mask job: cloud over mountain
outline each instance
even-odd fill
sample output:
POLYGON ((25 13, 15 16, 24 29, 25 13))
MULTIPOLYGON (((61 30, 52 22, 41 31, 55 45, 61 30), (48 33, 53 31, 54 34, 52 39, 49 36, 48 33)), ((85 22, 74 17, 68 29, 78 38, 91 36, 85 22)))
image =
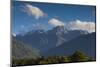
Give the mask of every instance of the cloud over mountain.
POLYGON ((45 30, 47 28, 46 24, 40 23, 35 23, 37 24, 33 24, 32 27, 33 28, 36 30, 45 30))
POLYGON ((39 8, 35 6, 28 4, 26 4, 23 9, 23 11, 27 13, 28 15, 36 17, 34 18, 37 19, 41 18, 45 16, 45 13, 39 8))
POLYGON ((69 30, 80 30, 87 31, 89 33, 95 32, 95 23, 94 22, 82 21, 81 20, 71 21, 68 23, 64 23, 66 22, 61 21, 58 19, 53 18, 51 19, 47 22, 55 27, 58 26, 63 26, 67 28, 69 30))
POLYGON ((57 26, 64 26, 64 23, 61 21, 55 18, 53 18, 49 20, 48 23, 54 26, 54 27, 57 26))
POLYGON ((68 28, 71 30, 81 30, 86 31, 90 33, 95 32, 95 23, 94 22, 90 22, 77 20, 72 22, 71 21, 68 25, 68 28))

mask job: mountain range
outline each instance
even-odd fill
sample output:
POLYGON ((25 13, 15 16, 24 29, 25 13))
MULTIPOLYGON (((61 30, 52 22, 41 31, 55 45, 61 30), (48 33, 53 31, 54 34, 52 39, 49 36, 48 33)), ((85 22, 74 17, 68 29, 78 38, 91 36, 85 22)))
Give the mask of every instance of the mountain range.
POLYGON ((96 55, 95 53, 96 51, 96 45, 95 47, 96 43, 95 36, 97 34, 93 33, 90 33, 92 34, 82 35, 81 35, 73 39, 68 42, 65 42, 61 45, 55 48, 55 47, 51 49, 48 51, 44 52, 44 54, 42 55, 47 56, 60 56, 67 55, 71 55, 77 50, 84 52, 89 56, 95 59, 96 55))
POLYGON ((79 50, 78 49, 83 51, 89 55, 90 56, 94 58, 95 58, 95 47, 96 49, 95 44, 96 46, 95 41, 95 36, 96 38, 95 34, 96 34, 95 32, 91 33, 86 32, 88 31, 76 30, 69 30, 66 28, 62 26, 56 26, 58 27, 54 27, 53 29, 46 31, 40 29, 40 30, 33 31, 35 30, 30 31, 23 35, 20 34, 15 36, 16 40, 18 40, 26 44, 30 44, 28 45, 33 47, 31 48, 35 48, 38 49, 41 55, 46 56, 61 55, 67 55, 72 54, 75 50, 79 50))

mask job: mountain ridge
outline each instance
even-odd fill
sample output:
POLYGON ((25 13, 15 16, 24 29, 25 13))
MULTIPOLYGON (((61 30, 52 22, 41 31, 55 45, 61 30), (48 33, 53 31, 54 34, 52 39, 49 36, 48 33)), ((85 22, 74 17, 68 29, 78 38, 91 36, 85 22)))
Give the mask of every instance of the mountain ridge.
POLYGON ((64 55, 69 55, 73 53, 75 52, 73 51, 76 51, 78 49, 83 51, 84 52, 88 55, 94 58, 96 57, 95 50, 96 52, 96 45, 95 47, 96 43, 95 39, 96 33, 90 33, 92 34, 82 35, 78 36, 80 37, 73 38, 75 39, 68 41, 70 42, 66 42, 59 46, 55 48, 53 48, 46 52, 44 52, 44 56, 50 56, 61 55, 59 56, 64 55), (92 51, 92 52, 91 53, 91 51, 92 51))
POLYGON ((32 48, 29 46, 17 40, 13 37, 12 38, 12 57, 15 59, 19 59, 28 58, 35 59, 39 57, 40 57, 39 51, 37 49, 33 48, 32 48))
POLYGON ((47 31, 41 30, 37 30, 32 32, 32 31, 27 33, 27 34, 23 36, 19 35, 16 36, 16 40, 17 39, 27 44, 29 44, 33 47, 38 49, 42 52, 47 51, 47 50, 52 48, 55 47, 59 46, 60 45, 65 42, 67 42, 73 39, 74 38, 79 37, 77 36, 83 35, 90 34, 85 31, 78 30, 74 30, 70 31, 65 28, 62 26, 58 26, 52 29, 47 31))

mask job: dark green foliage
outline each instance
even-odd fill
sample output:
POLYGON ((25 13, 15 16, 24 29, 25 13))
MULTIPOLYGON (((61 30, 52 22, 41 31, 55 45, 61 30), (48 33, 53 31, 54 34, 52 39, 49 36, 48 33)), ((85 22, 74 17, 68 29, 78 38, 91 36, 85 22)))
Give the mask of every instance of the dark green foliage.
POLYGON ((69 56, 56 56, 44 57, 42 56, 41 58, 33 59, 23 58, 25 59, 14 59, 13 57, 13 62, 12 60, 13 65, 19 66, 22 65, 20 66, 27 65, 34 65, 47 64, 52 64, 63 63, 76 62, 81 62, 88 61, 92 61, 92 58, 88 57, 86 54, 81 51, 77 50, 79 51, 75 51, 75 53, 69 56))
POLYGON ((17 66, 21 65, 21 66, 25 65, 36 64, 36 61, 34 59, 30 59, 25 58, 21 59, 13 59, 12 62, 13 65, 17 66))
POLYGON ((77 50, 74 54, 70 56, 70 61, 73 62, 80 62, 89 61, 90 59, 90 57, 86 55, 86 54, 79 50, 77 50))
POLYGON ((42 56, 43 59, 39 61, 39 64, 51 64, 62 63, 69 62, 68 57, 66 56, 52 56, 54 57, 43 58, 42 56))
POLYGON ((30 65, 43 64, 52 64, 61 63, 65 63, 69 62, 68 57, 66 56, 55 56, 53 57, 48 57, 46 58, 42 57, 35 60, 36 59, 26 59, 28 58, 20 59, 14 59, 13 57, 12 64, 18 66, 22 65, 20 66, 26 65, 30 65))

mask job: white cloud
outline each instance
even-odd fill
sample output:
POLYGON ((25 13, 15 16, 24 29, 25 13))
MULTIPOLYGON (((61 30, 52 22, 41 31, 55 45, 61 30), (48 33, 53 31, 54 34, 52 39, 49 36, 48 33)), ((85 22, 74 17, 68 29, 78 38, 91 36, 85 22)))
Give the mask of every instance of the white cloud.
POLYGON ((57 19, 53 18, 49 20, 48 23, 54 26, 64 26, 64 23, 61 21, 57 19))
POLYGON ((67 25, 70 30, 81 30, 86 31, 90 33, 95 32, 95 23, 94 22, 90 22, 77 20, 72 22, 71 22, 67 25))
POLYGON ((37 24, 33 24, 33 28, 36 30, 45 30, 46 29, 46 25, 41 23, 35 23, 37 24))
POLYGON ((45 16, 45 13, 39 8, 35 6, 28 4, 27 3, 24 7, 23 11, 27 13, 28 15, 33 16, 37 19, 41 18, 45 16))
POLYGON ((14 33, 11 34, 15 37, 16 37, 16 34, 14 33))

